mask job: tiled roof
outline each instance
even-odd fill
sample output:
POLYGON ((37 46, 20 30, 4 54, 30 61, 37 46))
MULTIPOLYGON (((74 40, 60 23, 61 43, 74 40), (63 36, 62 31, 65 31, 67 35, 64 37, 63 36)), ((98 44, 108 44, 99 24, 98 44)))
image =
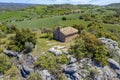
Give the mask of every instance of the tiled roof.
POLYGON ((72 27, 64 27, 66 28, 62 28, 61 27, 60 32, 67 36, 68 35, 73 34, 78 32, 78 30, 72 27))

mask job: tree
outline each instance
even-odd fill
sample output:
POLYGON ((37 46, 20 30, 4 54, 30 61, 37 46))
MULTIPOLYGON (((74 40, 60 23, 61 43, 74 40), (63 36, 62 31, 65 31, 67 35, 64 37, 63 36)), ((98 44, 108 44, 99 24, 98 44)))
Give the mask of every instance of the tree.
POLYGON ((101 63, 99 64, 106 65, 107 64, 107 60, 108 56, 106 55, 108 55, 107 51, 105 47, 100 40, 99 40, 93 35, 89 33, 84 33, 80 35, 76 40, 75 44, 70 47, 69 51, 72 55, 73 54, 79 59, 86 57, 88 57, 92 59, 96 60, 96 62, 101 63))
POLYGON ((6 25, 7 31, 7 33, 14 33, 19 31, 19 29, 15 26, 17 25, 6 25))
POLYGON ((78 28, 78 30, 79 35, 84 28, 84 26, 82 25, 73 25, 72 27, 76 28, 77 30, 78 28))
POLYGON ((79 37, 79 41, 78 39, 76 40, 74 45, 71 46, 69 50, 70 54, 74 54, 78 59, 80 59, 84 58, 86 49, 85 46, 84 42, 81 37, 80 39, 79 37))
POLYGON ((34 47, 34 45, 30 42, 25 42, 25 52, 28 53, 32 51, 34 47))
POLYGON ((68 19, 66 17, 62 17, 62 20, 65 21, 68 19))
POLYGON ((12 64, 11 63, 9 57, 4 54, 0 54, 0 73, 6 73, 4 72, 10 69, 12 64))
MULTIPOLYGON (((32 31, 29 30, 29 29, 23 29, 16 32, 16 35, 13 38, 11 38, 11 42, 13 46, 16 46, 17 48, 19 48, 20 51, 24 50, 27 45, 25 46, 25 44, 26 42, 29 42, 29 45, 31 45, 30 48, 34 47, 36 45, 36 37, 35 37, 35 33, 33 33, 32 31), (32 45, 33 44, 33 45, 32 45)), ((9 44, 8 49, 11 49, 12 50, 14 47, 11 47, 11 48, 9 46, 11 46, 11 44, 9 44)), ((28 43, 27 43, 28 44, 28 43)))

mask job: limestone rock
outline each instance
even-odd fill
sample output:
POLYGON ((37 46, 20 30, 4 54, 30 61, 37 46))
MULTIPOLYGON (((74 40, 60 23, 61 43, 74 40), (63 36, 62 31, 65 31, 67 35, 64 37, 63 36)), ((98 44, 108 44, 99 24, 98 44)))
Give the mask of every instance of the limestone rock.
POLYGON ((112 59, 108 59, 108 60, 110 67, 114 69, 114 70, 118 69, 116 70, 120 70, 120 66, 119 65, 116 61, 112 59))

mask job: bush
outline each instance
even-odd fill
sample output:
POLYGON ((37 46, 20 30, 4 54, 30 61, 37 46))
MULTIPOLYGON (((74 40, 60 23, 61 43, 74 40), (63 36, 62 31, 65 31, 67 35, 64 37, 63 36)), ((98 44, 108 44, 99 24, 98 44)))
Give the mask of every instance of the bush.
POLYGON ((6 34, 0 30, 0 38, 5 38, 6 36, 6 34))
POLYGON ((65 21, 68 19, 66 17, 62 17, 62 20, 65 21))
MULTIPOLYGON (((20 49, 21 51, 25 49, 25 48, 29 51, 30 51, 32 50, 28 50, 27 44, 28 45, 30 45, 29 49, 33 47, 34 45, 35 47, 36 41, 35 33, 34 33, 28 29, 23 29, 21 30, 16 32, 16 34, 12 39, 11 37, 11 41, 9 45, 10 46, 16 46, 17 50, 19 47, 19 51, 20 49), (26 42, 30 42, 28 43, 25 45, 26 42)), ((10 50, 13 50, 14 47, 9 47, 10 50)))
POLYGON ((17 25, 8 25, 6 26, 7 30, 7 33, 14 33, 20 30, 15 26, 17 25))
POLYGON ((31 73, 27 79, 28 80, 42 80, 41 77, 41 75, 35 72, 36 73, 31 73))
POLYGON ((84 31, 84 27, 86 26, 80 25, 73 25, 72 27, 76 28, 77 29, 79 34, 80 34, 83 29, 84 31))
POLYGON ((86 52, 84 51, 87 51, 85 47, 84 40, 83 42, 82 38, 79 38, 79 40, 76 40, 75 44, 71 46, 69 50, 70 54, 74 54, 78 59, 80 59, 84 58, 86 52))
POLYGON ((56 80, 66 80, 66 77, 64 73, 63 73, 59 74, 59 75, 56 80))
POLYGON ((60 67, 61 64, 68 64, 69 63, 66 56, 65 55, 57 56, 57 57, 50 53, 45 53, 47 54, 40 55, 37 60, 36 62, 35 60, 35 67, 43 69, 46 69, 50 71, 52 73, 50 74, 55 74, 59 72, 60 73, 62 71, 60 67))
POLYGON ((47 53, 44 55, 40 55, 36 62, 35 63, 35 67, 41 67, 42 69, 46 69, 51 70, 56 68, 56 63, 55 56, 51 54, 47 53))
POLYGON ((7 29, 5 25, 0 25, 0 30, 5 33, 7 32, 7 29))
POLYGON ((4 72, 10 69, 12 64, 11 65, 9 57, 4 54, 0 54, 0 73, 6 73, 4 72))
POLYGON ((93 35, 89 33, 84 33, 80 35, 76 40, 75 44, 70 47, 69 51, 72 55, 73 54, 79 59, 86 57, 88 57, 97 61, 97 62, 103 64, 101 65, 106 65, 107 64, 107 60, 108 56, 107 57, 108 54, 105 48, 105 47, 100 40, 99 40, 93 35))
POLYGON ((28 53, 32 51, 34 47, 34 45, 30 42, 25 42, 25 52, 28 53))
POLYGON ((19 76, 17 75, 19 75, 19 71, 17 67, 16 66, 12 66, 9 70, 5 72, 5 76, 10 76, 10 80, 15 80, 15 79, 19 80, 19 76))
POLYGON ((61 56, 57 56, 56 59, 57 63, 64 64, 68 64, 69 63, 67 58, 66 55, 62 54, 61 56))

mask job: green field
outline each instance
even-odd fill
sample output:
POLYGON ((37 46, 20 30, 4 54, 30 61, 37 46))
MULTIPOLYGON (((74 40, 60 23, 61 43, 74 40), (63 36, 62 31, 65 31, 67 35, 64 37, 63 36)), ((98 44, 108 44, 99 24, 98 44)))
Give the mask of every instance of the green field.
MULTIPOLYGON (((116 14, 116 11, 114 9, 97 6, 87 5, 89 6, 83 6, 77 5, 79 6, 73 5, 75 6, 71 5, 58 5, 60 6, 55 5, 53 6, 39 6, 29 7, 22 10, 12 11, 4 11, 0 12, 0 20, 1 22, 5 22, 15 25, 20 28, 26 28, 33 29, 37 30, 35 29, 40 29, 42 27, 49 28, 61 26, 72 26, 76 24, 78 25, 82 25, 86 26, 91 22, 96 22, 96 21, 100 22, 101 25, 102 23, 102 19, 103 21, 104 17, 108 16, 112 16, 116 14), (81 17, 83 15, 85 15, 85 17, 92 19, 88 21, 85 21, 85 19, 79 19, 80 15, 81 17), (78 12, 72 13, 73 10, 80 10, 84 12, 76 13, 78 12), (63 17, 66 17, 66 20, 62 20, 63 17), (94 17, 91 17, 92 16, 94 17)), ((113 25, 115 24, 110 24, 110 26, 113 25)), ((115 20, 114 19, 112 20, 111 21, 111 22, 115 20)), ((108 24, 105 25, 109 26, 108 24)))
POLYGON ((80 15, 81 14, 70 14, 72 15, 68 15, 66 16, 67 20, 65 21, 62 20, 62 17, 64 16, 56 16, 45 18, 39 19, 35 19, 24 21, 11 23, 17 25, 19 27, 24 28, 39 29, 42 27, 46 27, 49 28, 59 26, 71 26, 75 24, 82 24, 80 23, 84 24, 86 22, 82 20, 80 20, 78 19, 80 15))

